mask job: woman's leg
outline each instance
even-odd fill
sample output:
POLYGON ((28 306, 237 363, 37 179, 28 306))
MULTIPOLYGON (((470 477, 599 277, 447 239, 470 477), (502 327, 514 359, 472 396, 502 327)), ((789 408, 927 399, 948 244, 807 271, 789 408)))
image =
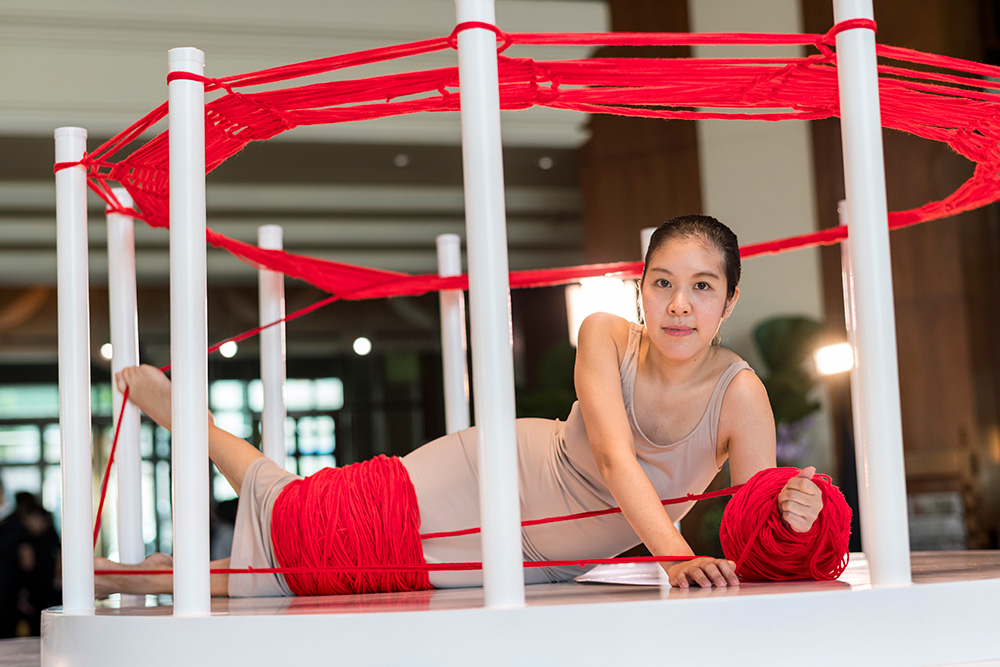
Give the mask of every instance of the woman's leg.
MULTIPOLYGON (((125 388, 129 388, 129 400, 164 429, 171 430, 171 386, 170 381, 163 372, 153 366, 143 365, 124 369, 115 376, 119 389, 124 392, 125 388)), ((264 455, 259 450, 246 441, 216 427, 209 414, 208 444, 209 456, 239 495, 244 474, 251 463, 264 455)))
MULTIPOLYGON (((123 369, 115 378, 121 392, 129 389, 129 400, 164 429, 171 430, 171 381, 157 368, 147 365, 123 369)), ((250 464, 264 455, 249 443, 217 427, 209 413, 208 445, 209 456, 239 495, 244 476, 250 464)), ((139 575, 103 575, 95 577, 95 593, 100 599, 112 593, 169 594, 173 592, 173 574, 143 574, 139 575)), ((141 564, 125 565, 101 558, 95 558, 95 570, 165 570, 174 568, 172 558, 165 554, 157 553, 147 557, 141 564)), ((211 595, 216 596, 228 596, 228 574, 212 574, 211 579, 211 595)), ((211 562, 211 568, 229 568, 230 558, 211 562)))
MULTIPOLYGON (((105 598, 114 593, 135 594, 173 594, 173 574, 122 574, 120 575, 95 575, 95 597, 101 599, 105 598)), ((95 558, 95 570, 107 570, 152 571, 173 569, 173 560, 171 556, 161 553, 153 553, 141 563, 132 565, 122 564, 102 558, 95 558)), ((212 597, 228 597, 228 574, 211 574, 210 583, 212 597)), ((211 561, 211 569, 229 569, 230 558, 211 561)))

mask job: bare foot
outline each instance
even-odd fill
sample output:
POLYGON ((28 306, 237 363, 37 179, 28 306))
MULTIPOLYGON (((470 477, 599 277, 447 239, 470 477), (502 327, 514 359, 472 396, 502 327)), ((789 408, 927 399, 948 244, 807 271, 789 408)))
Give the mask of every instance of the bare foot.
MULTIPOLYGON (((95 575, 95 597, 101 599, 115 593, 152 594, 172 593, 172 575, 141 575, 123 574, 121 575, 95 575)), ((123 564, 98 557, 94 559, 95 570, 173 570, 173 560, 171 556, 161 553, 153 553, 138 564, 123 564)))
POLYGON ((163 372, 152 366, 144 364, 140 366, 125 368, 116 375, 116 382, 119 390, 124 392, 127 386, 129 390, 129 400, 159 425, 167 430, 171 429, 171 386, 170 381, 163 372))

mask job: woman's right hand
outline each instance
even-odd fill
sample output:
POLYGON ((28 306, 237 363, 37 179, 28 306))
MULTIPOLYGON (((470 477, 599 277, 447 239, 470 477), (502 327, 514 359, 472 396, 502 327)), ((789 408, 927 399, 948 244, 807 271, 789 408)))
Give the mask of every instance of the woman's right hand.
POLYGON ((666 569, 671 587, 688 588, 695 585, 705 588, 716 587, 739 586, 740 582, 735 573, 736 564, 732 561, 705 557, 698 557, 690 560, 682 561, 669 565, 666 569))

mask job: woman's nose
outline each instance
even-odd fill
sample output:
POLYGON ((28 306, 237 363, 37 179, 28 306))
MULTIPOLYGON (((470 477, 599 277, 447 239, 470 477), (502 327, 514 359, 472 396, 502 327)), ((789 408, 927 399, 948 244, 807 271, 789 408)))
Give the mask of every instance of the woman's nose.
POLYGON ((687 314, 690 310, 689 303, 683 294, 678 291, 671 300, 669 304, 669 312, 672 314, 687 314))

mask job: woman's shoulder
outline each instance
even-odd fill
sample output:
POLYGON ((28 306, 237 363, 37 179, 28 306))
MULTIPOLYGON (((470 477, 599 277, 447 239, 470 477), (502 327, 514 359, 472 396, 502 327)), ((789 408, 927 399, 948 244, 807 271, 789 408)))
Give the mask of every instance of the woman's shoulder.
POLYGON ((635 323, 629 321, 617 315, 610 313, 598 311, 590 314, 583 321, 582 326, 588 326, 594 328, 617 331, 627 332, 635 323))
POLYGON ((589 315, 583 320, 580 330, 580 339, 586 338, 593 341, 612 342, 619 351, 619 357, 627 347, 633 328, 639 327, 637 334, 641 333, 642 327, 614 314, 603 312, 596 312, 589 315))
POLYGON ((719 376, 721 381, 723 375, 734 373, 727 387, 723 402, 723 415, 758 414, 765 411, 770 415, 770 406, 766 390, 762 382, 751 367, 738 354, 725 349, 726 354, 719 360, 719 376))

